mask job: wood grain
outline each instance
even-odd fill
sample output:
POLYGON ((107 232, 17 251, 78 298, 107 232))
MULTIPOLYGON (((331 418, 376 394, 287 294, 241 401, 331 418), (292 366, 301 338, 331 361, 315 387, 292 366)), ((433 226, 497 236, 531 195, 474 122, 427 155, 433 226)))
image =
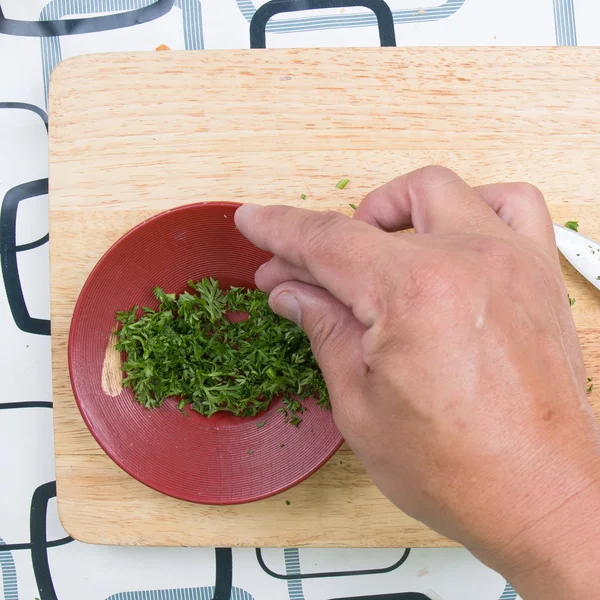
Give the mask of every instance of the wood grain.
MULTIPOLYGON (((74 403, 68 378, 66 345, 71 312, 88 273, 108 247, 136 223, 164 209, 191 202, 225 200, 279 203, 347 212, 365 193, 399 174, 431 162, 451 166, 473 185, 506 180, 528 180, 543 189, 555 221, 580 220, 582 233, 600 239, 600 206, 597 202, 600 167, 600 53, 593 48, 277 50, 190 53, 174 52, 84 56, 62 62, 52 74, 50 109, 50 206, 53 368, 58 504, 62 523, 73 537, 89 543, 209 546, 447 546, 453 544, 395 509, 375 488, 351 451, 345 447, 318 473, 285 494, 256 503, 232 507, 207 507, 174 500, 145 487, 121 471, 101 450, 87 430, 74 403), (352 181, 343 191, 334 187, 341 176, 352 181)), ((595 290, 564 263, 566 285, 576 301, 573 312, 581 337, 589 375, 600 381, 599 298, 595 290)), ((600 397, 595 391, 589 398, 600 416, 600 397)))

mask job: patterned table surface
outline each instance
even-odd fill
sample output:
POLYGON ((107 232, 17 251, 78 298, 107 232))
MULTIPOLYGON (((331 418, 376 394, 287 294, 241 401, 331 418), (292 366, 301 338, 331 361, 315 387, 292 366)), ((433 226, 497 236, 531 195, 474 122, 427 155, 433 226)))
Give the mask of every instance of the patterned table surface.
POLYGON ((54 475, 50 369, 47 192, 47 91, 50 71, 60 60, 84 53, 131 50, 154 50, 163 44, 172 49, 277 47, 369 46, 396 45, 598 45, 600 5, 593 0, 366 0, 363 7, 349 7, 339 0, 304 0, 276 0, 281 12, 267 21, 255 13, 267 0, 0 0, 0 254, 2 278, 0 303, 0 599, 9 600, 227 600, 308 600, 383 599, 506 600, 518 597, 502 578, 485 567, 464 550, 368 550, 174 549, 91 546, 72 541, 62 529, 57 514, 54 475), (300 2, 309 10, 290 12, 300 2))

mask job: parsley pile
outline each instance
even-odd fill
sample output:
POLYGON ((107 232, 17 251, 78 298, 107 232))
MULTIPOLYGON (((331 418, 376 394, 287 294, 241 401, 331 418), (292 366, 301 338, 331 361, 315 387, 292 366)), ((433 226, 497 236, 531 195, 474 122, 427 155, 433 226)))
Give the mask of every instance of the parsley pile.
POLYGON ((180 410, 189 404, 190 408, 208 417, 219 411, 228 411, 237 416, 254 416, 267 409, 274 397, 284 394, 282 411, 287 422, 297 425, 302 421, 300 415, 305 409, 302 401, 309 397, 315 398, 319 406, 329 409, 329 398, 326 386, 305 334, 297 325, 273 313, 268 304, 268 297, 260 291, 233 287, 226 291, 219 289, 217 280, 206 278, 199 282, 187 282, 194 293, 169 294, 157 287, 153 293, 160 303, 157 310, 143 307, 141 316, 137 316, 139 307, 115 315, 121 326, 117 333, 116 349, 127 353, 122 368, 125 374, 123 385, 132 389, 137 401, 148 409, 161 406, 167 397, 178 397, 180 410), (233 323, 228 317, 233 313, 246 313, 248 319, 233 323))

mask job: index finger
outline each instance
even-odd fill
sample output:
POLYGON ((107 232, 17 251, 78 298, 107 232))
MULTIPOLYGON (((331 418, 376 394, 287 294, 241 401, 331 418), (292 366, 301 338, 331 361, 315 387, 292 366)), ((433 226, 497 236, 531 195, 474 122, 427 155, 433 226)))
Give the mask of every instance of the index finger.
MULTIPOLYGON (((389 271, 392 250, 395 246, 387 234, 361 222, 336 212, 319 212, 284 206, 262 206, 246 203, 235 212, 235 223, 241 233, 257 246, 308 272, 320 286, 326 289, 341 302, 352 309, 355 317, 368 328, 375 323, 385 301, 384 279, 389 271)), ((406 242, 407 250, 404 260, 409 260, 410 244, 406 242)), ((398 253, 394 252, 394 264, 398 265, 398 253)))

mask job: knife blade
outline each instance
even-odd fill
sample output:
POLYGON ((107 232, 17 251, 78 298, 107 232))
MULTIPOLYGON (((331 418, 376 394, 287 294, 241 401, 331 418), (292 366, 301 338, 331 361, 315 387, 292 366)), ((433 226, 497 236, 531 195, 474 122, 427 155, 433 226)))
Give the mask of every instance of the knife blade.
POLYGON ((593 285, 600 290, 600 245, 571 229, 555 224, 554 228, 557 246, 559 250, 571 265, 593 285))

